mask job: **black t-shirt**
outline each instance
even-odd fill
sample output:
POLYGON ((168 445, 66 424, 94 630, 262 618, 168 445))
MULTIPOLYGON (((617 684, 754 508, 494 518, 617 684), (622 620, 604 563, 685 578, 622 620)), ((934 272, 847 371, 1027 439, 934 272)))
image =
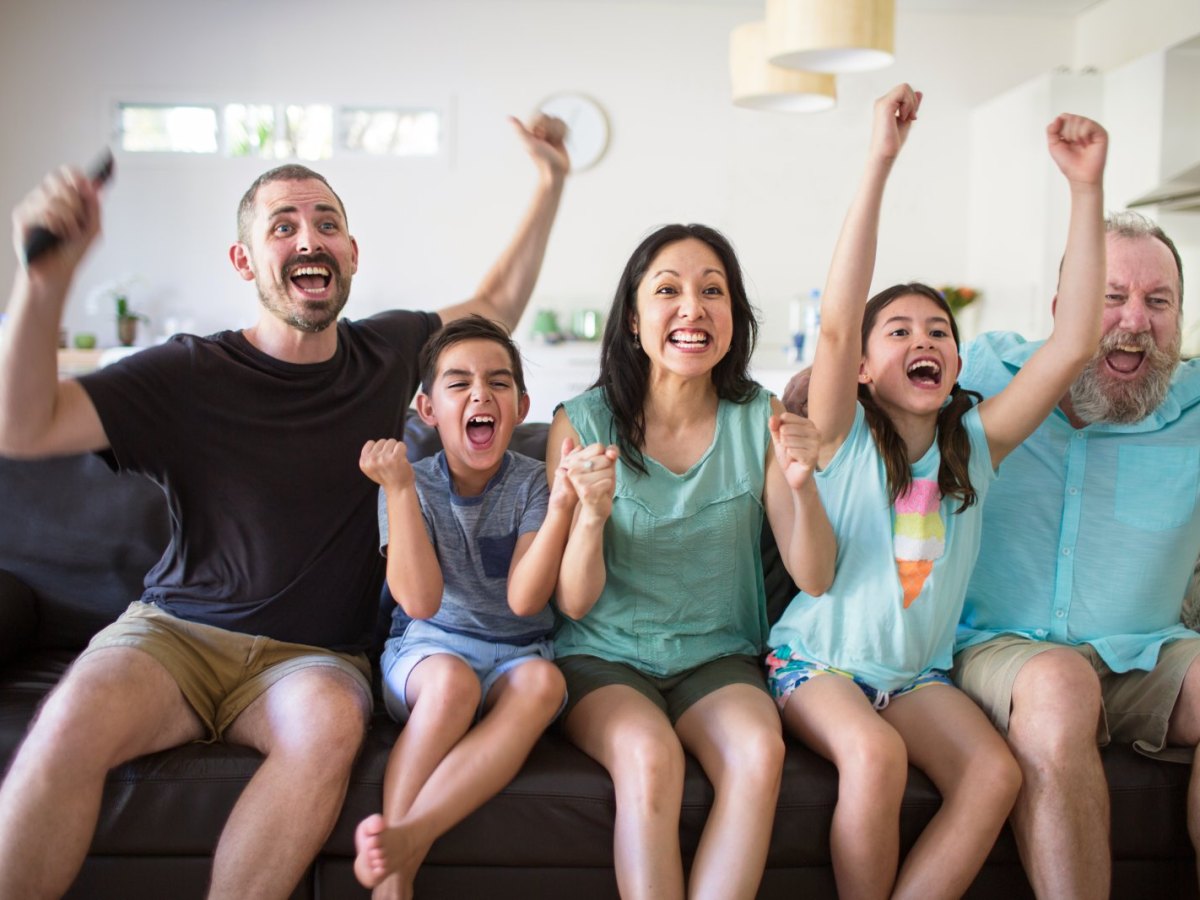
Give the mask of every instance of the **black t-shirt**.
POLYGON ((240 632, 345 651, 368 648, 376 618, 383 561, 377 550, 376 487, 357 467, 365 440, 403 436, 404 414, 419 384, 417 358, 421 345, 441 324, 437 314, 394 311, 355 322, 338 322, 338 352, 327 362, 308 365, 288 364, 258 351, 240 332, 224 332, 208 337, 180 336, 80 379, 98 411, 111 447, 104 455, 115 470, 141 472, 161 485, 168 498, 172 538, 160 562, 147 574, 143 598, 182 618, 240 632))

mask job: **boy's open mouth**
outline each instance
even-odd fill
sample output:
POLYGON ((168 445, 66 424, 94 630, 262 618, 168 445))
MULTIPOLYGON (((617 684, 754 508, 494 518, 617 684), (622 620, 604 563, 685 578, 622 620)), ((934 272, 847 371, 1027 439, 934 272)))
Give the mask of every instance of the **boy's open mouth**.
POLYGON ((935 387, 941 384, 942 371, 941 366, 933 359, 918 359, 909 365, 906 374, 911 382, 921 387, 935 387))
POLYGON ((495 420, 492 415, 473 415, 466 423, 466 435, 471 446, 475 449, 485 449, 491 444, 495 429, 495 420))

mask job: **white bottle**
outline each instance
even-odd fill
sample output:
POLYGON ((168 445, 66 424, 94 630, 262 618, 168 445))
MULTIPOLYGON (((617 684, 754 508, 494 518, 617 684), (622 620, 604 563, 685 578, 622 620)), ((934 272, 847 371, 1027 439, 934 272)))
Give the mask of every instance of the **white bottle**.
POLYGON ((802 340, 802 353, 800 361, 804 365, 811 365, 815 357, 815 351, 820 332, 820 303, 821 291, 815 288, 811 290, 805 306, 804 315, 804 336, 802 340))

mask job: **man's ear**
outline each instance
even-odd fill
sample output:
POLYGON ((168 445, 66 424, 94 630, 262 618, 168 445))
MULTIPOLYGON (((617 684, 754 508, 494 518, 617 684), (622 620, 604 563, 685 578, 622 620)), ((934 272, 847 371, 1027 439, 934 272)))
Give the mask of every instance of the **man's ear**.
POLYGON ((518 415, 517 422, 518 424, 523 423, 529 411, 531 399, 527 393, 522 393, 518 405, 518 415))
POLYGON ((352 248, 352 265, 350 274, 353 275, 357 272, 359 252, 356 240, 351 235, 350 239, 352 248))
POLYGON ((419 416, 426 425, 433 427, 437 427, 437 422, 430 398, 425 393, 418 393, 416 397, 416 408, 419 416))
POLYGON ((234 267, 243 280, 251 281, 255 279, 249 248, 244 243, 238 242, 230 246, 229 256, 234 267))

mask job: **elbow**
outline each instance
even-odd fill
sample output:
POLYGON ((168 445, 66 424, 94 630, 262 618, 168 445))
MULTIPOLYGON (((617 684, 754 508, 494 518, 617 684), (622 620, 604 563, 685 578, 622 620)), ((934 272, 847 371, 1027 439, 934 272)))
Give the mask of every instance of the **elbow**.
POLYGON ((393 588, 393 596, 396 597, 397 602, 408 616, 415 619, 428 619, 434 616, 440 608, 441 596, 440 590, 435 596, 432 592, 426 593, 397 593, 393 588))

